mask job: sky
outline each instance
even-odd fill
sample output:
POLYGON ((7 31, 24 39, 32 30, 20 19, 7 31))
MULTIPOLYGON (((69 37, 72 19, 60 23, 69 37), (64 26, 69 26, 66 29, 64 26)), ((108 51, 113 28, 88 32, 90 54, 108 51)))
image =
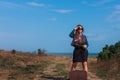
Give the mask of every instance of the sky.
POLYGON ((70 45, 72 40, 73 39, 69 37, 69 33, 75 28, 77 24, 79 24, 83 25, 85 30, 83 34, 87 36, 87 38, 89 45, 88 49, 89 53, 99 53, 106 44, 109 45, 115 44, 116 42, 120 41, 120 1, 118 0, 0 0, 0 49, 9 50, 10 50, 14 49, 18 51, 22 51, 33 52, 38 50, 39 49, 45 50, 48 53, 72 53, 74 48, 70 45))

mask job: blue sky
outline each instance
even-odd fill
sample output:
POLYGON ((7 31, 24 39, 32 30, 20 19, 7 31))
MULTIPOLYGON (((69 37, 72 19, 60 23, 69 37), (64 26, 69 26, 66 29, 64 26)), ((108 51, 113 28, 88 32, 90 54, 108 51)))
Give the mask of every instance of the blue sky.
POLYGON ((84 26, 85 30, 84 34, 86 35, 88 39, 89 47, 88 49, 90 53, 93 53, 100 52, 102 49, 106 44, 110 45, 120 40, 120 1, 118 0, 0 0, 0 49, 10 50, 14 49, 20 51, 28 51, 33 52, 38 50, 36 49, 44 49, 49 53, 72 53, 73 49, 73 48, 70 44, 72 40, 69 36, 68 36, 72 29, 78 24, 80 24, 84 26))

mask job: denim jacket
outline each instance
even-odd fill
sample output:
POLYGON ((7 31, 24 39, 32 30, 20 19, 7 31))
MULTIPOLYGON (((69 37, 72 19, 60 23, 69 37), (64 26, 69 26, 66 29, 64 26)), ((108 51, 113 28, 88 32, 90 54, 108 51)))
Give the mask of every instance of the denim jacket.
MULTIPOLYGON (((69 37, 73 38, 74 41, 75 32, 75 29, 73 29, 69 35, 69 37)), ((83 35, 85 38, 85 46, 86 44, 88 48, 89 45, 87 39, 85 35, 83 35)))

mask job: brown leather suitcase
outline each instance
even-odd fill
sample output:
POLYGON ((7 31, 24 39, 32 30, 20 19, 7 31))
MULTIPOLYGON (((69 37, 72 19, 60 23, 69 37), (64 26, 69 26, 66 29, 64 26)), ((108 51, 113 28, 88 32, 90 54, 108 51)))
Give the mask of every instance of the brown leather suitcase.
POLYGON ((87 80, 87 72, 86 71, 74 70, 76 71, 71 71, 70 74, 70 80, 87 80))

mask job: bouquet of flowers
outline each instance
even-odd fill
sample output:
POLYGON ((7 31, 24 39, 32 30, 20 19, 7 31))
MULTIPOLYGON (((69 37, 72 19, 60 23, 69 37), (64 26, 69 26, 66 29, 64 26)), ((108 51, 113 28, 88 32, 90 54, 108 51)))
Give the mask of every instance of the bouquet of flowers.
POLYGON ((71 45, 75 47, 83 47, 84 44, 85 46, 85 41, 80 42, 78 41, 72 41, 71 45))

